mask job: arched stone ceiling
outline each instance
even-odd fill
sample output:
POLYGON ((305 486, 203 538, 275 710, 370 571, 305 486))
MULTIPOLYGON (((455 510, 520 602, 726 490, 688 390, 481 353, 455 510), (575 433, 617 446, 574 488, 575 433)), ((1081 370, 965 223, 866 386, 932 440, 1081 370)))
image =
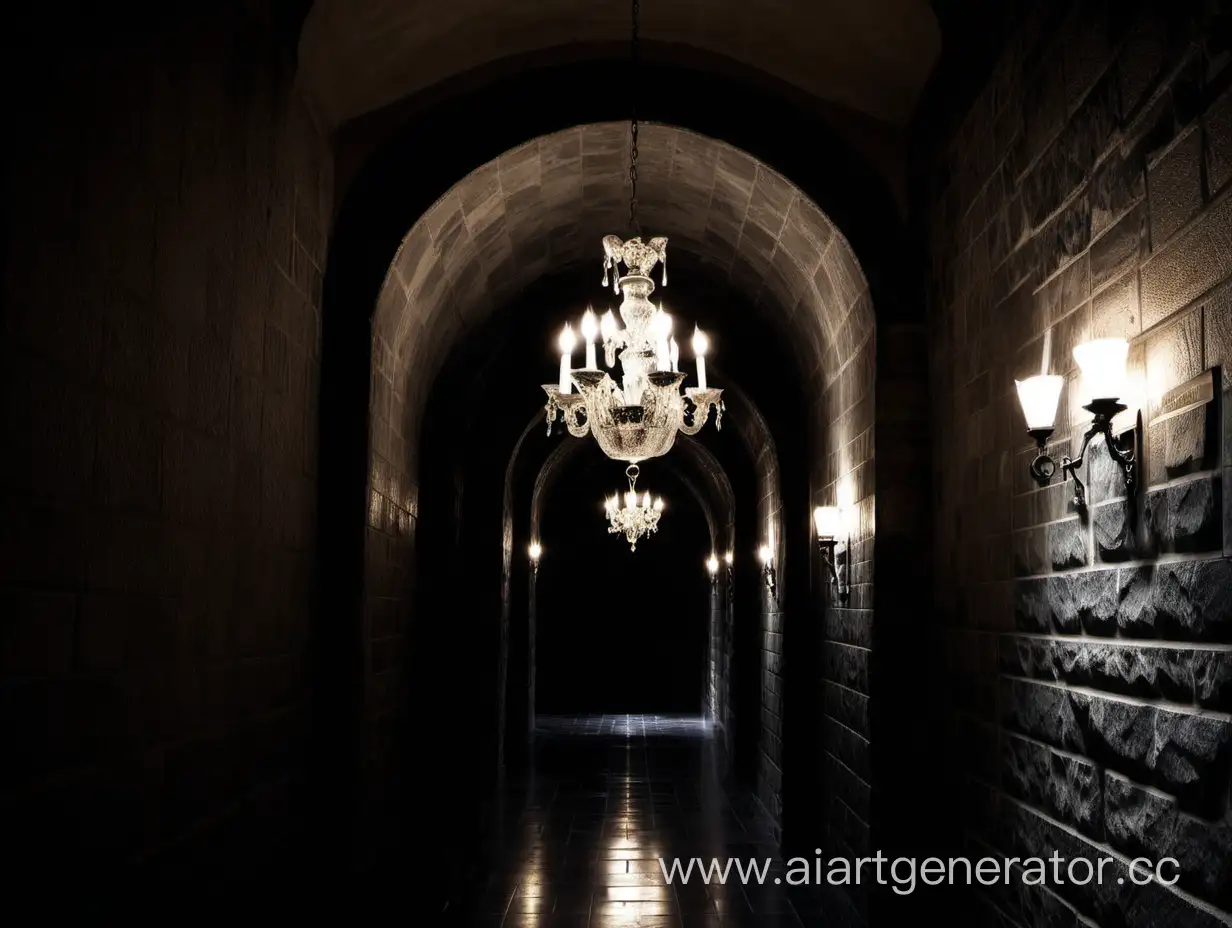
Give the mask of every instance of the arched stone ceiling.
MULTIPOLYGON (((301 79, 331 128, 454 76, 507 57, 574 44, 629 40, 631 23, 629 3, 568 0, 523 0, 501 3, 490 0, 452 0, 446 4, 407 0, 315 0, 305 23, 299 47, 301 79)), ((928 0, 647 0, 640 12, 640 34, 645 40, 686 46, 735 60, 819 97, 898 126, 907 122, 937 56, 941 35, 928 0)), ((612 93, 651 93, 635 85, 631 92, 615 86, 612 93)))
MULTIPOLYGON (((578 296, 601 299, 601 238, 608 233, 628 236, 627 124, 603 123, 572 128, 530 141, 466 176, 417 221, 399 248, 381 292, 374 321, 376 369, 386 371, 392 388, 420 401, 455 340, 543 274, 581 262, 594 263, 595 292, 578 296)), ((670 306, 672 285, 687 286, 687 278, 671 277, 671 255, 688 251, 789 332, 803 376, 832 377, 873 330, 873 314, 866 280, 846 240, 819 209, 788 180, 730 145, 680 128, 651 124, 642 127, 639 143, 638 215, 645 234, 669 236, 668 288, 657 292, 670 306)))

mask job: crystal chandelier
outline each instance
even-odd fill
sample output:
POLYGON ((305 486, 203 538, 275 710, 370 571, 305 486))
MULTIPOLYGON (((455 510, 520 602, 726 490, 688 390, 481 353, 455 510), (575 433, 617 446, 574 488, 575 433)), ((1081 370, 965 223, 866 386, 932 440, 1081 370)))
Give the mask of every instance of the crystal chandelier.
POLYGON ((640 501, 635 485, 639 470, 636 464, 631 464, 625 469, 629 480, 629 490, 624 494, 623 507, 619 495, 615 494, 605 502, 605 510, 609 523, 609 533, 624 534, 634 552, 638 538, 656 531, 664 505, 662 498, 655 498, 652 504, 650 492, 646 492, 640 501))
MULTIPOLYGON (((681 388, 687 374, 679 372, 679 349, 672 335, 672 316, 648 300, 655 287, 650 275, 657 264, 662 264, 661 286, 666 286, 667 237, 655 237, 644 243, 639 235, 623 241, 617 235, 603 237, 603 285, 624 296, 618 311, 625 328, 621 328, 609 309, 599 321, 589 307, 580 324, 586 353, 585 368, 571 368, 576 336, 567 323, 560 337, 561 362, 558 383, 542 385, 547 395, 545 410, 549 436, 559 413, 570 435, 581 437, 591 434, 608 458, 634 463, 663 455, 672 448, 677 434, 697 435, 714 409, 716 430, 721 428, 722 390, 707 387, 705 365, 708 338, 697 328, 691 341, 697 364, 697 386, 681 388), (619 384, 597 364, 595 336, 602 336, 605 366, 613 369, 618 355, 622 373, 619 384)), ((630 173, 631 189, 629 224, 638 231, 636 212, 638 123, 635 114, 631 127, 630 173)), ((633 56, 636 65, 638 3, 633 4, 633 56)))

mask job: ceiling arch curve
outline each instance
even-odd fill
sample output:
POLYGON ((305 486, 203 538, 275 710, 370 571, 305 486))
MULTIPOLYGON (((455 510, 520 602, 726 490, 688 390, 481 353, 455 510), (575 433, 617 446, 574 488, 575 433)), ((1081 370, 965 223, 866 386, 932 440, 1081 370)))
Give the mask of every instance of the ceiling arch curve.
MULTIPOLYGON (((712 547, 727 543, 726 529, 735 517, 735 494, 722 464, 705 446, 693 438, 682 435, 671 456, 652 462, 671 470, 694 497, 706 520, 712 547)), ((535 477, 530 504, 530 538, 540 539, 543 513, 547 498, 571 462, 591 448, 588 442, 569 440, 558 445, 546 456, 535 477)), ((620 491, 624 485, 613 483, 613 491, 620 491)))
MULTIPOLYGON (((421 398, 455 343, 538 278, 562 267, 594 261, 598 297, 602 235, 626 229, 629 190, 625 160, 628 127, 621 122, 578 126, 532 140, 473 171, 442 196, 412 227, 397 251, 379 295, 374 320, 374 358, 396 391, 421 398)), ((688 252, 791 333, 790 342, 804 377, 829 381, 872 333, 874 317, 866 279, 849 243, 823 212, 791 182, 750 155, 726 143, 674 126, 645 125, 639 141, 639 218, 646 233, 669 236, 669 253, 688 252)), ((412 429, 418 410, 408 407, 412 429)))
MULTIPOLYGON (((630 12, 626 3, 583 4, 570 0, 498 3, 493 0, 456 0, 446 5, 400 0, 315 0, 304 24, 298 50, 302 81, 330 128, 502 58, 625 39, 630 33, 630 12)), ((646 41, 675 45, 729 58, 809 93, 896 126, 905 124, 936 61, 940 45, 940 29, 928 0, 758 0, 659 0, 642 7, 639 32, 646 41)))

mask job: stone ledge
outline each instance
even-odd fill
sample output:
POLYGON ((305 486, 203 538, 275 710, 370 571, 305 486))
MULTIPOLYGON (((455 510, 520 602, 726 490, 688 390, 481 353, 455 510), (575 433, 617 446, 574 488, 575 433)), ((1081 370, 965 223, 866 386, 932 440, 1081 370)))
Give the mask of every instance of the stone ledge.
POLYGON ((1092 687, 1123 695, 1165 699, 1227 711, 1232 710, 1232 652, 1197 648, 1146 646, 1124 641, 1102 641, 1086 639, 1061 640, 1021 637, 1007 634, 1000 642, 1000 668, 1003 673, 1049 681, 1063 681, 1075 686, 1092 687))
POLYGON ((1016 679, 1002 680, 1003 723, 1011 730, 1024 733, 1055 747, 1078 754, 1175 794, 1184 809, 1206 815, 1216 815, 1226 800, 1226 786, 1232 752, 1232 722, 1225 718, 1177 711, 1124 699, 1114 699, 1065 687, 1016 679))
POLYGON ((1179 811, 1176 800, 1169 796, 1148 790, 1115 773, 1104 772, 1105 819, 1109 841, 1129 854, 1147 856, 1154 860, 1171 857, 1179 862, 1180 886, 1228 911, 1232 911, 1232 824, 1226 814, 1216 821, 1208 822, 1179 811))
MULTIPOLYGON (((1158 928, 1162 925, 1174 925, 1189 928, 1213 928, 1227 924, 1224 918, 1195 906, 1187 899, 1153 881, 1143 886, 1135 886, 1131 880, 1127 863, 1115 858, 1103 868, 1103 881, 1098 883, 1093 879, 1084 885, 1070 882, 1063 870, 1063 882, 1057 883, 1051 879, 1051 864, 1046 865, 1047 880, 1044 884, 1085 916, 1103 925, 1115 925, 1127 928, 1158 928)), ((1060 826, 1021 804, 1015 803, 1007 811, 1009 820, 1010 848, 1016 857, 1035 857, 1045 861, 1055 852, 1066 862, 1079 858, 1089 860, 1096 869, 1101 859, 1113 856, 1105 849, 1060 826)), ((1081 865, 1074 870, 1077 877, 1085 876, 1086 868, 1081 865)))

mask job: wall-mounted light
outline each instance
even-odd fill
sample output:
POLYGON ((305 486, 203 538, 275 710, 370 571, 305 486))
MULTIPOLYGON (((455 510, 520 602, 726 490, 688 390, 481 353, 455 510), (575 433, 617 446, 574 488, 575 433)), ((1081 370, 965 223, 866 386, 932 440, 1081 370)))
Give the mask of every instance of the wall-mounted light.
MULTIPOLYGON (((1076 472, 1082 466, 1088 443, 1097 435, 1103 435, 1111 457, 1122 470, 1127 491, 1132 493, 1136 482, 1135 453, 1131 442, 1129 448, 1123 448, 1113 433, 1111 424, 1114 417, 1129 408, 1120 401, 1125 394, 1128 341, 1122 338, 1104 338, 1083 343, 1073 348, 1073 356, 1082 373, 1085 392, 1090 399, 1083 407, 1093 415, 1092 425, 1084 436, 1079 456, 1072 459, 1066 454, 1061 461, 1062 480, 1073 479, 1075 486, 1074 505, 1085 509, 1085 487, 1076 472)), ((1057 463, 1045 450, 1046 443, 1053 433, 1063 377, 1041 374, 1016 383, 1029 434, 1036 443, 1037 455, 1030 465, 1031 477, 1041 486, 1047 485, 1056 473, 1057 463)))
POLYGON ((734 551, 728 550, 724 556, 724 561, 726 566, 728 589, 731 590, 734 580, 734 551))
POLYGON ((706 565, 711 581, 712 589, 717 586, 717 578, 719 567, 719 560, 713 552, 708 559, 706 565))
POLYGON ((834 506, 819 506, 814 509, 814 524, 818 546, 822 554, 838 597, 842 602, 847 599, 850 589, 849 579, 850 563, 850 542, 849 535, 844 541, 844 577, 840 579, 837 566, 836 551, 843 526, 842 510, 834 506))
POLYGON ((537 542, 532 542, 528 549, 528 553, 532 568, 533 573, 537 574, 537 572, 542 551, 541 545, 537 542))
POLYGON ((767 588, 773 597, 776 593, 777 581, 776 572, 773 561, 773 550, 769 544, 764 544, 759 548, 758 556, 763 566, 763 575, 767 588))

